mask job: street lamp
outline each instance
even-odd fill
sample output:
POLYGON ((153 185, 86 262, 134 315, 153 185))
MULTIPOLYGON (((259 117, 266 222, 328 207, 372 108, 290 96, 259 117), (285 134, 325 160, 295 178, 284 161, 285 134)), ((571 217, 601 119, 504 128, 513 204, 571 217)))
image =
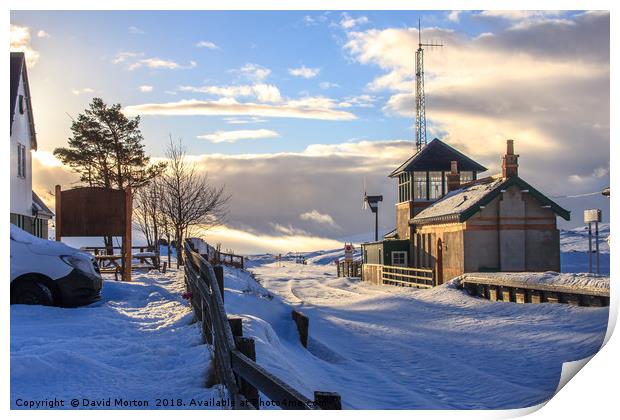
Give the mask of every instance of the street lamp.
POLYGON ((375 214, 375 241, 378 241, 378 202, 380 202, 384 199, 382 195, 373 195, 371 196, 364 194, 364 198, 363 209, 370 207, 371 211, 375 214))

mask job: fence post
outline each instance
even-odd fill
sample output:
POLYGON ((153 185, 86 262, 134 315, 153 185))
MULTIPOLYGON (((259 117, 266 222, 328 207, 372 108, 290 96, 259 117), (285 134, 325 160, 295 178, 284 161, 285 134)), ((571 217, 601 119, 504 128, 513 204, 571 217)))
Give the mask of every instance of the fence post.
POLYGON ((296 324, 300 339, 301 344, 306 348, 308 344, 308 339, 309 321, 308 317, 299 311, 293 310, 292 313, 292 317, 296 324))
POLYGON ((238 317, 228 317, 228 321, 233 335, 234 337, 238 337, 243 336, 242 318, 238 317))
POLYGON ((213 268, 220 291, 222 297, 222 301, 224 301, 224 271, 223 266, 219 265, 215 266, 213 266, 213 268))
POLYGON ((334 392, 315 391, 314 396, 315 404, 323 410, 342 410, 341 402, 341 398, 339 394, 334 392))
MULTIPOLYGON (((242 378, 238 379, 240 393, 244 395, 248 401, 250 401, 257 410, 260 408, 259 401, 259 394, 256 388, 242 378)), ((235 342, 237 350, 252 360, 252 361, 256 361, 255 343, 252 338, 242 337, 235 337, 235 342)))

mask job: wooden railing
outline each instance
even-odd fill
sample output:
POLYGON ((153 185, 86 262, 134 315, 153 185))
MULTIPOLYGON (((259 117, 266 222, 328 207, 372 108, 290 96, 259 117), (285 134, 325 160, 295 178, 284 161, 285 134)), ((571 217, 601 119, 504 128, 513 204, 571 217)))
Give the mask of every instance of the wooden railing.
POLYGON ((414 287, 423 288, 429 288, 435 286, 434 272, 432 269, 389 266, 378 264, 363 264, 362 269, 362 280, 377 284, 385 284, 414 287))
POLYGON ((337 264, 337 277, 361 277, 362 267, 362 262, 358 260, 359 261, 352 261, 348 262, 344 261, 339 261, 337 264))
POLYGON ((199 238, 189 238, 190 242, 196 247, 198 252, 210 263, 214 265, 222 264, 243 269, 245 268, 245 261, 244 256, 222 252, 209 244, 205 241, 199 238))
POLYGON ((198 319, 202 322, 203 338, 211 346, 213 357, 213 375, 207 382, 211 384, 222 383, 228 390, 233 409, 258 409, 260 405, 258 390, 269 399, 271 404, 275 404, 284 409, 303 409, 340 408, 340 395, 333 393, 315 391, 314 402, 278 378, 256 363, 256 356, 253 339, 242 336, 242 324, 240 318, 228 318, 224 306, 224 279, 222 267, 214 267, 191 246, 196 240, 186 240, 184 245, 185 279, 188 296, 198 319), (234 326, 235 334, 230 326, 234 326))

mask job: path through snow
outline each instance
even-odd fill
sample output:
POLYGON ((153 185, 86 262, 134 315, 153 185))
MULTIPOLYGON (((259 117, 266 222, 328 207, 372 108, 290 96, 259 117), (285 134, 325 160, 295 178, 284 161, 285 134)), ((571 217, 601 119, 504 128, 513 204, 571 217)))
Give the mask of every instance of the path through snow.
POLYGON ((302 265, 287 260, 280 265, 262 257, 250 264, 260 285, 247 273, 226 269, 226 304, 228 312, 244 315, 244 334, 257 337, 257 361, 309 396, 316 390, 340 392, 345 408, 390 409, 434 409, 438 408, 483 409, 514 408, 530 406, 549 399, 556 389, 563 362, 584 358, 598 351, 605 334, 608 315, 608 308, 584 308, 558 304, 522 305, 474 298, 448 285, 426 290, 372 285, 354 279, 336 278, 334 266, 302 265), (291 307, 303 311, 310 319, 310 338, 308 351, 301 346, 290 313, 291 307))

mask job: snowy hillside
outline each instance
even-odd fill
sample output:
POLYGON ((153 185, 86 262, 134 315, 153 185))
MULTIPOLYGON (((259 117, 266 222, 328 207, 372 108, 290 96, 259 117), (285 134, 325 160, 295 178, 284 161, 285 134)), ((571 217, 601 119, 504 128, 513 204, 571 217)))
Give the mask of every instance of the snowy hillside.
MULTIPOLYGON (((560 232, 561 256, 561 268, 563 272, 569 272, 576 273, 588 271, 588 232, 585 226, 560 232)), ((609 223, 599 224, 599 235, 600 237, 599 244, 600 274, 610 274, 610 249, 607 240, 610 234, 610 227, 609 223)), ((593 254, 593 271, 595 268, 596 254, 593 254)), ((596 248, 593 243, 593 250, 596 248)))
MULTIPOLYGON (((585 227, 579 227, 571 230, 560 230, 561 264, 562 272, 576 273, 587 272, 588 268, 588 234, 585 227)), ((294 261, 296 255, 300 255, 305 256, 308 264, 323 265, 328 265, 333 264, 336 259, 344 259, 344 251, 341 247, 340 249, 335 249, 301 253, 291 253, 283 255, 283 260, 288 261, 294 261)), ((609 274, 610 260, 610 250, 607 242, 610 232, 610 225, 606 223, 599 226, 599 234, 601 239, 599 243, 600 253, 601 274, 609 274)), ((269 254, 262 254, 258 255, 252 255, 248 257, 249 266, 253 266, 257 264, 262 264, 275 261, 273 255, 269 254)), ((354 259, 361 259, 361 246, 355 245, 354 259)))

